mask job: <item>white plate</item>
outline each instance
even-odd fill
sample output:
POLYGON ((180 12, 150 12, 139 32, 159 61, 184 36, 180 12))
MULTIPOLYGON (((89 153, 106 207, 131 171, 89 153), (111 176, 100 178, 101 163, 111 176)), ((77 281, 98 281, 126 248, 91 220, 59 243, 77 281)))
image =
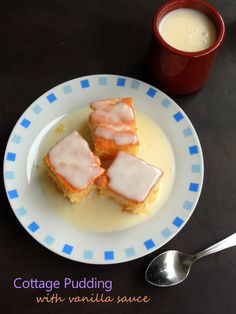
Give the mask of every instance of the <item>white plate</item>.
POLYGON ((203 181, 203 159, 201 147, 196 133, 189 119, 178 105, 170 98, 159 90, 143 82, 127 77, 112 75, 93 75, 75 79, 62 84, 52 89, 40 97, 25 111, 16 124, 10 136, 5 153, 4 164, 4 179, 6 190, 10 204, 19 221, 30 234, 40 243, 54 252, 67 258, 77 261, 96 264, 110 264, 128 261, 141 257, 161 247, 180 231, 192 214, 200 195, 203 181), (50 127, 51 123, 56 119, 97 99, 120 97, 127 97, 127 95, 134 98, 136 108, 150 116, 161 128, 167 136, 171 144, 174 153, 176 168, 176 174, 172 193, 161 210, 151 219, 135 227, 123 231, 97 234, 82 231, 58 217, 50 210, 39 210, 46 205, 42 193, 39 193, 39 183, 35 180, 30 180, 32 168, 40 140, 50 127))

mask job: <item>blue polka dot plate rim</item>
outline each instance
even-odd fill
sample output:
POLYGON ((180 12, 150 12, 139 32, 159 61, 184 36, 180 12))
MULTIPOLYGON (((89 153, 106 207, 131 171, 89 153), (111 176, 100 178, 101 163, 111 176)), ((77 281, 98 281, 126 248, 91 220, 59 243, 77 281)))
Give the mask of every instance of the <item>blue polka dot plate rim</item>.
POLYGON ((30 105, 18 120, 9 138, 5 152, 3 169, 6 193, 12 209, 19 221, 31 236, 48 249, 64 257, 75 261, 93 264, 114 264, 130 261, 146 255, 160 248, 174 237, 184 226, 194 211, 201 193, 204 175, 204 167, 202 149, 196 132, 191 122, 184 112, 171 98, 155 87, 136 79, 123 76, 107 74, 84 76, 61 84, 46 92, 30 105), (50 211, 40 210, 45 204, 42 194, 38 193, 39 188, 38 183, 30 179, 30 174, 34 161, 35 151, 39 144, 39 133, 50 128, 50 123, 93 101, 106 98, 129 97, 133 97, 136 109, 151 117, 165 133, 172 147, 174 154, 176 169, 174 185, 169 198, 155 216, 136 226, 126 230, 107 233, 92 233, 83 231, 67 223, 50 211))

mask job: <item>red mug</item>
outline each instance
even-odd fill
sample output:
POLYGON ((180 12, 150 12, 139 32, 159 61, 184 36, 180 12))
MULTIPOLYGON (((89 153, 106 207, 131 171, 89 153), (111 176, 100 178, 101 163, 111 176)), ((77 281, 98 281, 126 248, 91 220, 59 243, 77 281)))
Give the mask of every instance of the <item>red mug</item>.
POLYGON ((155 85, 172 94, 181 95, 188 94, 197 91, 204 85, 207 80, 210 70, 212 66, 218 49, 221 45, 224 39, 225 29, 224 21, 218 11, 210 4, 201 0, 173 0, 166 3, 155 13, 153 21, 153 32, 150 50, 151 73, 155 83, 155 85), (198 10, 204 13, 214 22, 217 33, 217 37, 214 43, 207 49, 195 52, 188 52, 179 50, 169 45, 162 37, 158 29, 158 26, 162 18, 171 11, 180 8, 188 8, 198 10))

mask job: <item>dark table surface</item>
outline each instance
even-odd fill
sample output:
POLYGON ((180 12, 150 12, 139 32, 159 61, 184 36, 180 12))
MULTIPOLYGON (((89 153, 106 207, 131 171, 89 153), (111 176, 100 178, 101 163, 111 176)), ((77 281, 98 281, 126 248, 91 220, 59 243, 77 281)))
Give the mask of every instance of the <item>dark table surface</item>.
MULTIPOLYGON (((1 156, 2 160, 7 140, 14 125, 21 114, 41 94, 58 84, 73 78, 91 74, 107 73, 125 75, 153 83, 148 75, 146 57, 151 34, 151 23, 154 12, 164 1, 144 0, 127 1, 91 0, 45 1, 35 0, 9 1, 1 2, 0 17, 1 42, 0 95, 1 156)), ((7 313, 93 313, 179 313, 183 314, 196 313, 216 314, 220 313, 235 314, 236 302, 235 294, 236 286, 236 247, 199 261, 193 268, 190 277, 181 285, 167 289, 155 288, 144 281, 144 272, 147 265, 157 253, 153 253, 137 260, 124 264, 105 266, 88 265, 71 261, 55 254, 40 245, 24 230, 15 217, 8 202, 2 180, 1 185, 0 253, 0 313, 7 313), (120 305, 99 303, 59 304, 35 304, 35 290, 18 290, 13 288, 12 280, 16 277, 52 279, 63 279, 67 275, 74 279, 93 276, 114 281, 111 296, 124 295, 147 295, 152 299, 146 304, 133 303, 120 305)), ((205 162, 205 177, 203 190, 197 207, 190 220, 177 236, 156 252, 160 253, 167 249, 176 249, 188 252, 194 252, 202 249, 236 231, 236 162, 236 1, 209 1, 218 8, 225 21, 227 32, 224 44, 218 55, 208 82, 204 88, 197 93, 182 97, 173 97, 190 118, 198 133, 202 145, 205 162)), ((67 295, 71 292, 61 289, 59 293, 67 295)))

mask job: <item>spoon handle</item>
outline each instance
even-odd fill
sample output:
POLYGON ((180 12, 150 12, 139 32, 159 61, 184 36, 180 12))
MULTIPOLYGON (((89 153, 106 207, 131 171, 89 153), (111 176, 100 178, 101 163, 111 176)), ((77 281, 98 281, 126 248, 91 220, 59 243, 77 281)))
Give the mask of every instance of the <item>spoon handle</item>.
POLYGON ((217 252, 225 249, 236 245, 236 233, 233 234, 219 242, 200 252, 193 255, 195 261, 196 260, 200 258, 217 252))

